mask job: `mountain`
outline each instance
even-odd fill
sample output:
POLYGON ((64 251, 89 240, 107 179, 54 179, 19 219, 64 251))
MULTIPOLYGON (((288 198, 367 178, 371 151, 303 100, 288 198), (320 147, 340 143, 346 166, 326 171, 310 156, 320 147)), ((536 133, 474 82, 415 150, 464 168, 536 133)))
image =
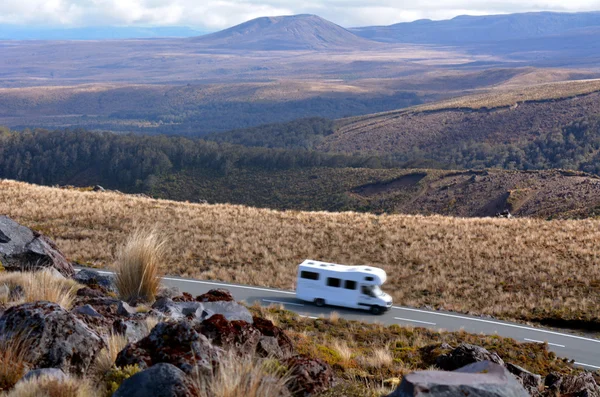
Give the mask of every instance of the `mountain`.
POLYGON ((99 27, 73 28, 69 29, 59 28, 34 28, 27 26, 0 24, 0 40, 90 40, 123 39, 164 38, 171 37, 184 38, 197 36, 206 32, 194 29, 186 27, 99 27))
POLYGON ((360 27, 349 30, 366 39, 385 42, 433 44, 467 44, 486 43, 510 40, 522 40, 576 33, 581 32, 585 37, 587 29, 600 27, 600 12, 572 13, 563 13, 541 12, 503 15, 475 16, 459 16, 450 20, 437 21, 427 20, 420 20, 409 23, 401 23, 389 26, 360 27))
POLYGON ((353 33, 333 23, 314 15, 297 15, 293 16, 265 17, 252 20, 225 30, 193 39, 197 43, 210 47, 243 50, 256 50, 260 51, 279 50, 321 50, 344 49, 359 49, 377 46, 377 43, 358 37, 353 33))

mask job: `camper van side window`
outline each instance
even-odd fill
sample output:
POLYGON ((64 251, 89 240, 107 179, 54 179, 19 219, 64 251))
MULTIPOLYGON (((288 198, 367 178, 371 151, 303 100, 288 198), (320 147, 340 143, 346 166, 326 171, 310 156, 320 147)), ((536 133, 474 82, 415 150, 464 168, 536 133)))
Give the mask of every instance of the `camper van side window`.
POLYGON ((302 271, 301 274, 301 278, 305 279, 314 280, 319 280, 319 273, 312 272, 306 271, 302 271))
POLYGON ((345 287, 343 288, 350 290, 355 290, 357 289, 357 285, 356 281, 346 280, 345 283, 345 287))
POLYGON ((341 284, 341 280, 337 278, 328 278, 327 281, 327 286, 332 287, 339 288, 341 284))
POLYGON ((373 277, 369 276, 364 278, 366 279, 364 280, 369 281, 373 281, 374 279, 373 277))

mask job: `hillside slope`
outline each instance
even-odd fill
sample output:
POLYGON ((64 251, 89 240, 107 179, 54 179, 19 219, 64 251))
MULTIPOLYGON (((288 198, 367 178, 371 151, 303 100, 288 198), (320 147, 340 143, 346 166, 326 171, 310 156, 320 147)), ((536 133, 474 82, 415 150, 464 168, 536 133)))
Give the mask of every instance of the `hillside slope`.
POLYGON ((326 150, 347 152, 368 151, 383 153, 406 152, 417 149, 428 152, 471 142, 481 142, 491 145, 516 143, 520 141, 531 141, 540 136, 557 131, 573 122, 586 117, 595 117, 600 115, 600 80, 549 84, 515 90, 495 90, 483 95, 469 96, 432 104, 414 107, 395 112, 391 112, 340 120, 336 134, 329 135, 319 148, 326 150))
POLYGON ((228 49, 266 51, 276 50, 280 51, 289 50, 333 50, 338 49, 355 50, 378 46, 378 44, 362 38, 339 26, 315 15, 296 15, 294 16, 268 17, 258 18, 219 32, 191 39, 196 43, 203 46, 222 49, 228 49))
POLYGON ((136 227, 155 228, 169 238, 164 269, 167 273, 216 280, 289 289, 294 289, 297 264, 307 258, 354 265, 367 264, 384 268, 391 276, 386 288, 399 305, 424 306, 527 320, 552 321, 572 326, 599 325, 600 267, 597 260, 600 225, 598 220, 566 221, 546 221, 530 219, 471 219, 393 215, 376 216, 371 214, 277 211, 228 205, 200 205, 148 199, 113 193, 99 193, 57 189, 3 180, 0 184, 0 212, 37 229, 52 237, 71 259, 100 266, 110 266, 125 237, 136 227))

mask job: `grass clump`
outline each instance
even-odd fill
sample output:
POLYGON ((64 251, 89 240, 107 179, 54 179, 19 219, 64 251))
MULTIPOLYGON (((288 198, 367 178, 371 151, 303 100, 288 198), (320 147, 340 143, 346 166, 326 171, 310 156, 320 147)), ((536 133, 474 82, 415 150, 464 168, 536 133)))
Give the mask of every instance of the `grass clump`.
POLYGON ((164 257, 165 247, 165 241, 160 239, 156 231, 146 232, 138 229, 132 233, 125 245, 119 252, 116 265, 116 274, 115 283, 120 298, 125 301, 140 301, 150 302, 154 300, 160 286, 160 267, 164 257))
POLYGON ((95 363, 95 367, 96 371, 100 374, 105 374, 109 372, 113 367, 115 362, 118 355, 125 347, 128 343, 128 339, 125 335, 110 333, 108 337, 107 343, 107 347, 102 349, 99 354, 97 358, 95 363))
POLYGON ((60 380, 48 377, 41 377, 36 379, 31 379, 23 382, 19 382, 5 397, 100 397, 99 392, 85 380, 70 378, 60 380))
POLYGON ((54 275, 51 271, 47 270, 33 272, 4 272, 0 273, 0 286, 7 286, 10 291, 20 287, 23 292, 19 294, 11 301, 10 295, 1 297, 0 299, 5 300, 7 304, 18 304, 28 302, 47 301, 55 303, 68 310, 71 308, 77 291, 81 286, 75 281, 54 275))
POLYGON ((262 360, 255 357, 246 356, 240 357, 229 351, 219 362, 219 366, 215 373, 207 377, 200 373, 196 374, 194 381, 195 386, 200 393, 200 397, 270 397, 291 396, 287 387, 289 380, 289 371, 283 370, 281 366, 274 364, 273 359, 262 360))
POLYGON ((12 337, 14 338, 0 340, 0 392, 11 389, 22 377, 26 372, 28 368, 28 364, 26 360, 26 353, 28 349, 26 342, 26 338, 22 337, 12 337))

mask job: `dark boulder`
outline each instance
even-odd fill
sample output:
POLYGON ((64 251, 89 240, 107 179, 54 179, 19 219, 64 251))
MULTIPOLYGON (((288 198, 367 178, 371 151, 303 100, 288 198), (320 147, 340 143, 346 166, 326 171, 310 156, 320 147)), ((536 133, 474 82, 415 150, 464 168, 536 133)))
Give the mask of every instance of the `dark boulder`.
POLYGON ((166 363, 159 363, 150 368, 136 374, 124 381, 113 395, 115 397, 194 397, 199 395, 193 384, 183 371, 173 365, 166 363))
POLYGON ((529 393, 530 395, 535 396, 540 395, 540 391, 542 384, 542 379, 541 375, 534 374, 530 372, 519 366, 507 362, 506 366, 507 370, 517 378, 517 379, 529 393))
POLYGON ((296 396, 303 396, 317 395, 326 391, 332 387, 334 382, 334 376, 333 371, 329 365, 320 359, 315 359, 300 355, 286 359, 284 363, 290 370, 290 375, 291 379, 288 385, 290 391, 296 396))
POLYGON ((262 335, 262 337, 257 348, 259 354, 263 356, 268 356, 280 358, 285 358, 295 354, 295 349, 291 340, 281 329, 277 327, 269 320, 259 317, 254 317, 253 325, 259 330, 262 335))
POLYGON ((83 297, 93 297, 97 298, 102 297, 106 297, 106 294, 102 291, 98 289, 94 289, 89 287, 83 287, 77 291, 76 296, 83 297))
POLYGON ((104 344, 100 336, 93 331, 75 316, 56 304, 48 302, 36 302, 15 306, 6 310, 0 319, 0 338, 7 339, 19 337, 25 337, 29 348, 25 359, 36 368, 59 368, 65 372, 80 375, 85 373, 104 344))
POLYGON ((592 397, 596 397, 600 396, 600 388, 591 373, 586 372, 574 375, 564 375, 553 373, 549 374, 545 379, 545 386, 550 392, 559 395, 563 395, 583 397, 587 396, 592 397))
POLYGON ((83 315, 93 317, 104 317, 99 313, 91 306, 87 304, 86 305, 80 306, 72 310, 72 313, 76 315, 83 315))
POLYGON ((77 272, 73 277, 74 280, 81 284, 91 287, 94 289, 99 289, 103 292, 116 292, 116 288, 114 282, 114 276, 108 275, 104 275, 94 270, 82 269, 77 272), (100 287, 98 288, 93 288, 94 287, 100 287))
POLYGON ((148 324, 145 319, 115 319, 112 325, 112 329, 113 333, 122 335, 126 336, 129 343, 135 343, 139 341, 145 337, 150 333, 151 329, 148 329, 148 324))
POLYGON ((436 360, 436 366, 445 371, 453 371, 473 363, 485 361, 489 361, 503 366, 504 364, 503 360, 495 353, 491 353, 482 347, 463 343, 449 353, 440 355, 436 360))
POLYGON ((40 270, 46 268, 54 268, 61 274, 66 277, 70 277, 74 274, 74 270, 71 264, 59 250, 52 240, 41 234, 17 223, 5 216, 0 216, 0 262, 5 269, 9 271, 17 271, 40 270))
POLYGON ((196 301, 201 302, 233 302, 234 298, 228 290, 224 289, 213 289, 204 294, 200 295, 201 296, 196 297, 196 301))
POLYGON ((454 372, 436 371, 422 371, 411 373, 405 376, 400 385, 389 397, 412 397, 417 396, 456 397, 460 396, 479 397, 528 397, 529 395, 520 383, 503 366, 487 361, 473 363, 454 372))
POLYGON ((251 324, 241 321, 227 321, 223 315, 217 314, 205 320, 198 326, 195 329, 210 340, 212 344, 225 348, 227 350, 233 350, 241 352, 245 354, 253 354, 257 349, 258 344, 262 337, 261 332, 251 324))
POLYGON ((118 355, 116 361, 116 366, 138 365, 142 368, 147 368, 159 363, 170 363, 189 374, 193 373, 195 364, 201 368, 212 369, 213 365, 220 358, 221 350, 213 346, 205 336, 196 332, 189 321, 159 323, 148 336, 136 343, 127 345, 118 355))

